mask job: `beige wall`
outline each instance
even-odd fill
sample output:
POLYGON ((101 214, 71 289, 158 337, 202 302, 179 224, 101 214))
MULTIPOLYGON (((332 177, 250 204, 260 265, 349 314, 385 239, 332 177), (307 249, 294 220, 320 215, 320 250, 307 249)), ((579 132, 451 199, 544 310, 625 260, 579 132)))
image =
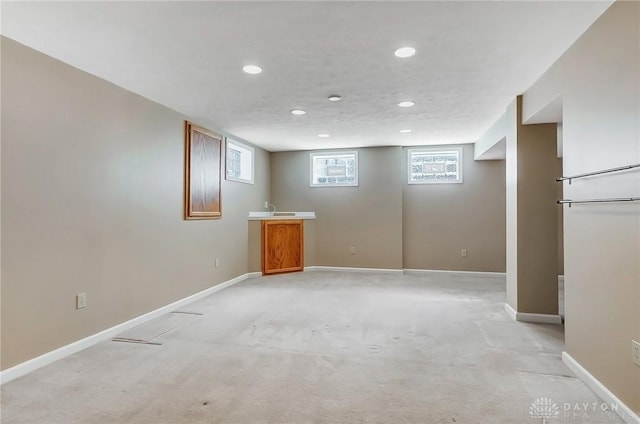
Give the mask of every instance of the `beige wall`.
MULTIPOLYGON (((403 182, 403 234, 404 268, 417 269, 499 272, 505 272, 505 161, 474 161, 474 150, 472 144, 463 145, 463 184, 440 184, 408 185, 405 176, 403 182), (467 257, 461 257, 461 249, 467 249, 467 257)), ((406 176, 406 160, 407 149, 404 149, 402 175, 406 176)))
POLYGON ((473 145, 463 145, 464 183, 440 185, 408 185, 406 175, 406 150, 399 147, 365 148, 359 150, 359 187, 309 188, 309 152, 290 152, 272 153, 272 182, 271 201, 281 210, 308 210, 317 212, 316 229, 316 265, 333 266, 400 269, 404 268, 421 269, 504 272, 505 250, 504 161, 473 161, 473 145), (355 256, 349 253, 349 246, 357 247, 355 256), (467 249, 469 255, 465 258, 461 257, 461 249, 467 249))
POLYGON ((507 157, 507 232, 509 240, 507 247, 507 301, 517 312, 558 315, 558 242, 558 208, 556 204, 558 189, 555 179, 560 172, 557 156, 557 124, 522 125, 522 98, 520 95, 508 108, 507 117, 511 121, 506 139, 507 157))
MULTIPOLYGON (((640 340, 640 205, 636 203, 589 204, 564 207, 566 346, 567 352, 617 396, 640 415, 640 368, 631 363, 631 339, 640 340)), ((560 93, 563 100, 563 174, 570 175, 640 162, 640 2, 616 2, 550 69, 524 96, 524 118, 528 119, 560 93)), ((640 174, 637 170, 577 180, 564 184, 565 198, 589 199, 640 195, 640 174)))
POLYGON ((269 193, 269 154, 257 148, 255 185, 223 181, 222 190, 223 219, 185 222, 182 218, 183 175, 183 117, 177 113, 2 37, 2 192, 2 370, 7 368, 247 272, 247 212, 259 209, 269 193), (75 310, 75 293, 87 292, 87 309, 75 310), (213 266, 216 257, 221 260, 219 269, 213 266))
POLYGON ((400 147, 359 148, 359 187, 333 187, 309 188, 310 151, 271 153, 271 201, 280 210, 316 211, 317 216, 316 225, 316 264, 321 266, 402 269, 402 174, 401 169, 402 151, 400 147), (350 246, 356 247, 356 254, 350 254, 350 246))
MULTIPOLYGON (((557 136, 556 124, 538 124, 536 125, 519 125, 517 138, 518 170, 518 203, 517 207, 518 219, 518 235, 517 246, 518 266, 518 312, 558 315, 558 244, 557 223, 558 219, 557 208, 557 184, 554 179, 558 176, 556 140, 557 136)), ((522 122, 519 115, 518 122, 522 122)))

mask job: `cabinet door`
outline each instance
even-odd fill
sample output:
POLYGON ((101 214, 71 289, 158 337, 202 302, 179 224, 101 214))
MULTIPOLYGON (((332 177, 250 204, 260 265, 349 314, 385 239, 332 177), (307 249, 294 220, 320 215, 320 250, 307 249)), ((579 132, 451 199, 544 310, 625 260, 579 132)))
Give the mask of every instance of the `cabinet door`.
POLYGON ((262 223, 262 269, 263 275, 298 271, 302 271, 304 266, 303 259, 304 255, 303 248, 303 220, 264 220, 262 223))

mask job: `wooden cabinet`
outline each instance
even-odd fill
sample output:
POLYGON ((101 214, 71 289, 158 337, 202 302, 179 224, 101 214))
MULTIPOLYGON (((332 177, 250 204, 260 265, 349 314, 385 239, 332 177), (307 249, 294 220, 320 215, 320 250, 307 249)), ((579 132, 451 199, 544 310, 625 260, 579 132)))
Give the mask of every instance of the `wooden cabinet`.
POLYGON ((262 220, 262 271, 263 275, 298 271, 302 271, 304 267, 304 259, 303 220, 262 220))

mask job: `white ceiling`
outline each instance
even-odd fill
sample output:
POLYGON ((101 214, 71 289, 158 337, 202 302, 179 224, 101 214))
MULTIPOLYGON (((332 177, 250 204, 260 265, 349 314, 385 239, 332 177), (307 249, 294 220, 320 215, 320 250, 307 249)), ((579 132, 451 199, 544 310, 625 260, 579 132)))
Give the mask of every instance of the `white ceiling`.
POLYGON ((253 143, 272 151, 384 145, 413 145, 473 142, 497 119, 514 96, 523 92, 569 47, 612 2, 608 1, 475 1, 421 2, 380 1, 374 2, 301 1, 207 2, 2 2, 2 34, 49 55, 183 113, 197 123, 253 143), (392 54, 396 48, 408 45, 416 47, 418 54, 411 59, 398 59, 392 54), (259 75, 245 75, 240 69, 247 63, 259 64, 265 71, 259 75), (397 102, 407 99, 416 100, 416 106, 408 109, 397 108, 397 102), (325 99, 336 92, 345 98, 336 104, 325 99), (288 112, 294 108, 305 108, 307 115, 293 116, 288 112), (319 132, 332 134, 330 139, 318 139, 319 132), (412 128, 411 134, 399 134, 402 128, 412 128))

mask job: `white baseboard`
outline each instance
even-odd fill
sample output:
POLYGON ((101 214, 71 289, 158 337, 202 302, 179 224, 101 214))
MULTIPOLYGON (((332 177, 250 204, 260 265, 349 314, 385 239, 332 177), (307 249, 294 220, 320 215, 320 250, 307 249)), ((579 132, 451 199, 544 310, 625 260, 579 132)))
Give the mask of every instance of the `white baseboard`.
POLYGON ((534 323, 551 324, 562 324, 562 317, 559 315, 528 313, 517 312, 512 306, 505 302, 505 311, 509 314, 511 318, 517 321, 524 322, 534 323))
POLYGON ((605 386, 583 367, 569 354, 565 350, 562 354, 563 363, 598 396, 609 405, 617 405, 617 414, 628 424, 640 424, 640 416, 633 411, 610 391, 605 386))
POLYGON ((505 303, 504 306, 505 310, 510 317, 514 320, 517 320, 517 314, 516 310, 507 303, 505 303))
POLYGON ((244 275, 248 276, 246 277, 249 278, 253 278, 260 277, 262 276, 262 272, 250 272, 244 275))
POLYGON ((528 313, 524 313, 518 312, 516 316, 517 321, 534 323, 553 324, 562 324, 562 318, 560 315, 544 314, 528 313))
POLYGON ((0 372, 0 384, 4 384, 52 363, 63 358, 71 355, 94 345, 100 342, 110 339, 123 332, 165 314, 185 306, 223 289, 231 286, 248 278, 250 274, 245 274, 209 288, 147 313, 64 346, 9 368, 0 372))
POLYGON ((367 268, 345 267, 316 266, 310 266, 303 269, 306 271, 339 271, 348 272, 371 273, 387 273, 402 274, 404 270, 400 269, 387 269, 367 268))
POLYGON ((445 274, 453 276, 467 276, 490 277, 505 277, 507 273, 499 272, 486 272, 464 271, 435 270, 415 269, 391 269, 369 268, 347 267, 321 266, 309 266, 304 268, 304 271, 333 271, 352 272, 375 273, 383 273, 406 274, 412 275, 425 274, 445 274))
POLYGON ((488 272, 466 271, 437 270, 415 269, 405 269, 402 271, 406 274, 445 274, 453 276, 466 276, 489 277, 505 277, 507 273, 501 272, 488 272))

